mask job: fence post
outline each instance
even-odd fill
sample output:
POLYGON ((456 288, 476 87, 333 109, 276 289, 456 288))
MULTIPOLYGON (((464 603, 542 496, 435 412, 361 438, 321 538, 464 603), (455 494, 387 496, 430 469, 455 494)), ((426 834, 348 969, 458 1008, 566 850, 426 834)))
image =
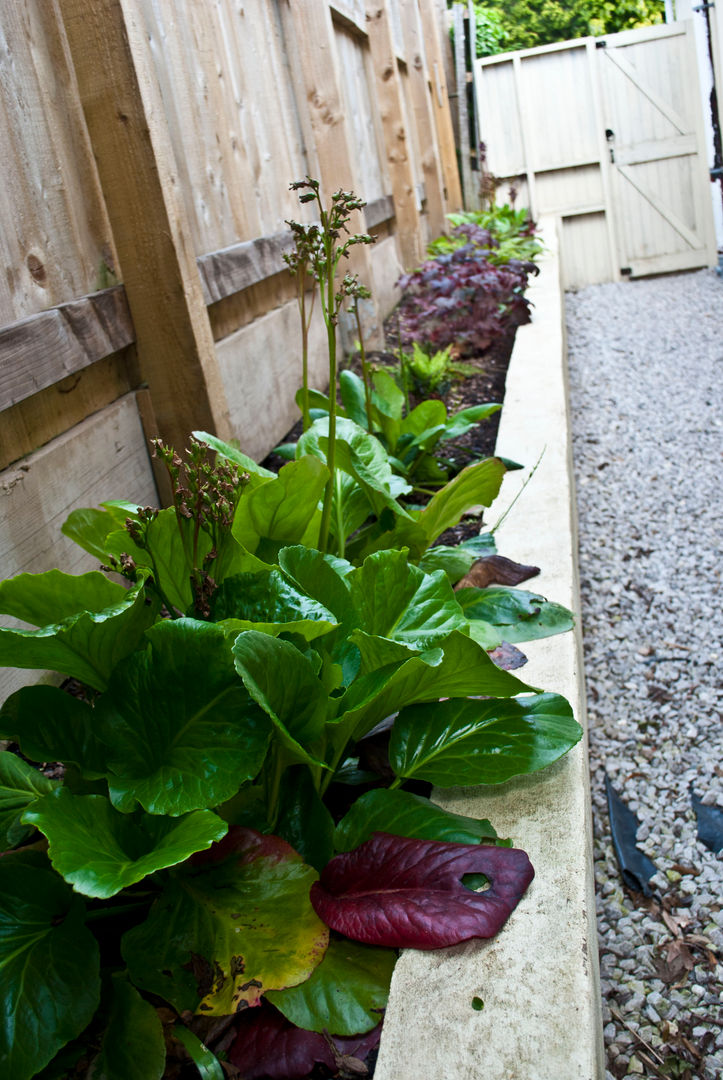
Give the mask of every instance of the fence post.
POLYGON ((151 393, 145 409, 146 435, 156 432, 180 449, 193 428, 204 428, 227 438, 231 435, 226 397, 195 259, 158 84, 135 0, 59 0, 86 120, 119 259, 120 271, 135 329, 140 375, 151 393))
POLYGON ((421 262, 420 216, 417 201, 414 172, 412 167, 410 134, 405 127, 403 92, 398 66, 388 0, 376 0, 366 5, 366 23, 384 136, 385 151, 392 187, 402 263, 407 270, 421 262))

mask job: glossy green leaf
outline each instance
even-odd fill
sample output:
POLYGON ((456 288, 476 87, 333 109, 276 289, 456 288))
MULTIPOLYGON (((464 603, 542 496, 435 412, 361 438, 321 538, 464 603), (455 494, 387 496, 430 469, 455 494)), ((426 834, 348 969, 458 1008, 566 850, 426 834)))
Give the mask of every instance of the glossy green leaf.
POLYGON ((166 1061, 166 1048, 162 1024, 154 1007, 143 999, 136 989, 131 985, 125 972, 118 972, 111 975, 107 1023, 102 1037, 100 1051, 92 1063, 88 1080, 159 1080, 163 1077, 166 1061))
POLYGON ((300 1028, 321 1033, 326 1031, 333 1035, 351 1036, 369 1031, 379 1023, 381 1010, 386 1007, 392 973, 396 962, 396 951, 386 948, 377 948, 342 939, 330 941, 323 960, 304 983, 286 990, 268 992, 267 998, 287 1019, 300 1028))
POLYGON ((100 1000, 99 956, 97 942, 84 925, 85 905, 36 852, 16 852, 4 856, 0 863, 0 979, 3 989, 3 1007, 0 1025, 0 1075, 13 1080, 28 1080, 43 1068, 66 1043, 80 1034, 89 1022, 100 1000))
POLYGON ((103 509, 91 508, 80 508, 71 512, 61 528, 62 533, 71 539, 85 550, 103 562, 108 558, 107 538, 110 533, 122 529, 127 518, 137 516, 137 504, 118 502, 101 503, 103 509))
POLYGON ((378 425, 388 448, 393 449, 398 442, 405 402, 404 394, 390 374, 382 369, 373 373, 372 378, 373 387, 372 398, 375 414, 374 418, 375 426, 378 425))
POLYGON ((419 567, 429 574, 438 569, 443 569, 453 584, 458 581, 467 574, 476 560, 487 555, 494 554, 496 550, 494 539, 491 533, 483 533, 456 546, 436 545, 430 548, 423 554, 418 563, 419 567))
POLYGON ((375 832, 386 832, 404 837, 470 844, 481 842, 495 842, 497 833, 488 820, 473 818, 448 811, 432 803, 428 799, 402 790, 381 788, 366 792, 354 804, 337 826, 334 835, 334 845, 337 851, 350 851, 363 843, 375 832))
POLYGON ((270 737, 270 727, 267 716, 251 701, 234 668, 230 645, 222 627, 190 619, 160 622, 148 632, 149 649, 135 655, 115 672, 108 691, 95 708, 103 739, 108 747, 108 780, 112 803, 124 813, 133 809, 138 801, 150 814, 180 815, 192 810, 215 806, 231 797, 246 780, 254 779, 263 762, 270 737))
POLYGON ((322 957, 328 942, 328 930, 315 914, 309 900, 309 888, 318 875, 280 838, 233 827, 221 843, 172 873, 160 898, 155 902, 147 920, 124 936, 122 950, 135 984, 170 1001, 180 1011, 187 1009, 215 1015, 230 1015, 246 1005, 256 1005, 264 992, 297 984, 308 978, 322 957))
POLYGON ((498 458, 489 458, 468 466, 443 488, 433 496, 418 518, 418 524, 424 531, 430 544, 447 529, 456 524, 467 509, 475 505, 490 506, 498 494, 506 468, 498 458))
POLYGON ((328 695, 309 660, 291 643, 253 631, 246 631, 239 635, 233 645, 233 654, 236 668, 251 696, 271 718, 282 742, 295 761, 310 763, 316 760, 306 752, 322 735, 327 713, 328 695))
POLYGON ((431 429, 439 429, 440 432, 444 430, 444 426, 447 419, 447 411, 443 401, 436 399, 427 399, 415 407, 401 423, 401 433, 417 437, 421 436, 431 429))
POLYGON ((323 802, 316 788, 309 768, 305 765, 296 765, 285 771, 281 787, 278 819, 274 831, 285 840, 301 855, 303 859, 320 872, 333 855, 334 822, 329 811, 323 802))
POLYGON ((298 545, 284 548, 279 552, 279 564, 285 575, 304 593, 326 607, 340 624, 348 624, 354 618, 354 608, 349 590, 348 577, 353 568, 352 564, 334 556, 298 545))
POLYGON ((454 630, 466 629, 467 623, 448 580, 442 571, 428 575, 409 563, 406 551, 382 551, 368 557, 361 567, 349 574, 348 581, 352 600, 357 612, 357 625, 367 634, 388 638, 419 648, 429 648, 454 630))
POLYGON ((0 628, 0 666, 57 670, 100 690, 104 689, 112 669, 141 644, 145 630, 157 619, 158 605, 146 602, 142 582, 129 590, 110 581, 102 574, 96 571, 77 576, 53 570, 40 574, 23 574, 0 583, 0 611, 38 626, 35 630, 0 628))
POLYGON ((275 545, 274 555, 280 545, 294 544, 308 539, 311 543, 316 538, 312 535, 307 536, 307 531, 314 532, 312 525, 320 519, 319 502, 323 495, 328 478, 328 469, 317 457, 307 456, 283 466, 277 477, 262 484, 239 501, 232 528, 233 535, 248 551, 262 553, 261 545, 262 541, 275 545))
POLYGON ((369 419, 367 419, 365 390, 363 380, 349 369, 345 369, 340 372, 339 379, 339 389, 346 416, 365 429, 369 429, 369 419))
POLYGON ((55 687, 47 685, 36 685, 22 688, 9 697, 0 710, 0 734, 17 742, 26 756, 35 762, 58 761, 74 765, 86 776, 98 777, 104 774, 107 761, 106 749, 98 736, 98 721, 93 709, 83 701, 55 687))
POLYGON ((228 629, 242 630, 255 629, 262 633, 276 636, 281 633, 298 633, 308 641, 330 632, 336 625, 334 615, 318 601, 302 593, 276 569, 254 574, 239 574, 226 579, 215 592, 211 601, 212 616, 215 622, 223 621, 228 629))
POLYGON ((438 648, 417 648, 413 646, 385 638, 367 634, 359 630, 355 630, 350 635, 349 639, 357 649, 361 658, 358 674, 364 675, 392 665, 398 666, 408 660, 413 653, 424 657, 426 663, 437 663, 443 656, 442 650, 438 648))
POLYGON ((443 437, 444 440, 448 440, 458 438, 465 434, 487 418, 499 411, 503 407, 498 403, 486 403, 460 410, 448 421, 443 437))
POLYGON ((179 1023, 173 1029, 174 1037, 183 1045, 197 1069, 201 1080, 225 1080, 226 1074, 218 1060, 215 1056, 190 1029, 179 1023))
POLYGON ((79 892, 88 896, 105 899, 161 869, 176 865, 197 851, 204 850, 224 836, 229 826, 209 810, 200 810, 175 818, 142 814, 130 815, 119 813, 103 795, 76 796, 62 787, 36 802, 26 811, 23 820, 39 829, 48 838, 50 859, 56 870, 79 892))
MULTIPOLYGON (((125 529, 109 534, 106 541, 109 553, 118 560, 124 551, 132 557, 137 567, 150 570, 166 602, 179 613, 183 614, 188 611, 193 601, 193 595, 190 581, 191 569, 186 551, 191 549, 193 543, 194 519, 181 519, 180 524, 174 508, 170 507, 160 511, 146 526, 146 546, 142 549, 135 544, 125 529)), ((200 565, 210 551, 212 544, 210 536, 202 529, 198 536, 198 558, 200 565)))
POLYGON ((338 707, 340 733, 350 731, 358 739, 379 722, 405 706, 418 702, 434 702, 443 697, 459 697, 465 695, 486 695, 492 697, 510 697, 530 691, 530 687, 510 673, 497 668, 484 650, 472 640, 456 630, 440 646, 441 651, 430 650, 429 655, 413 657, 403 663, 374 671, 357 679, 340 700, 338 707))
POLYGON ((276 474, 260 465, 251 458, 244 454, 237 448, 215 436, 203 431, 194 431, 192 434, 194 438, 208 446, 223 458, 237 465, 244 471, 254 476, 271 479, 275 479, 276 474))
POLYGON ((21 819, 24 812, 37 800, 52 791, 56 784, 15 754, 8 751, 1 751, 0 756, 0 850, 4 851, 21 843, 32 831, 32 826, 22 824, 21 819))
POLYGON ((506 700, 453 700, 410 707, 401 711, 393 727, 389 750, 390 763, 398 776, 421 779, 443 787, 501 783, 515 776, 535 772, 554 762, 579 741, 583 731, 573 717, 572 710, 566 699, 556 694, 547 693, 506 700))
POLYGON ((541 596, 524 590, 503 586, 490 586, 482 589, 470 588, 459 589, 455 595, 470 622, 479 620, 500 628, 504 639, 510 643, 523 642, 545 637, 570 630, 574 624, 572 613, 562 605, 548 601, 541 596))

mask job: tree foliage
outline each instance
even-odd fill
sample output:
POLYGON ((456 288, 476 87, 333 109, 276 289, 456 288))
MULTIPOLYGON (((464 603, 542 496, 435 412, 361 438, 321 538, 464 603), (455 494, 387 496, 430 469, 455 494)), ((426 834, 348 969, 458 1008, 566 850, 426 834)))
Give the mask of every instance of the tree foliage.
POLYGON ((477 56, 483 56, 591 35, 598 36, 664 21, 664 0, 565 0, 506 0, 498 3, 475 3, 475 10, 478 23, 477 40, 477 56))

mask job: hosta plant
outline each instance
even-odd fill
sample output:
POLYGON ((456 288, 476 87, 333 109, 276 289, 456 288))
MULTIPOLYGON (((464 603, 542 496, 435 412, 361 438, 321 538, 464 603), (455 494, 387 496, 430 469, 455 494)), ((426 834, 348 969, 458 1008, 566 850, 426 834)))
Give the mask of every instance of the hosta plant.
MULTIPOLYGON (((321 456, 300 457, 276 478, 221 457, 213 467, 194 449, 185 468, 171 451, 159 446, 175 490, 174 506, 160 512, 119 502, 72 515, 64 529, 132 582, 128 590, 99 573, 23 575, 0 584, 0 609, 36 629, 0 629, 0 662, 16 667, 51 668, 76 680, 74 695, 51 685, 28 686, 14 693, 0 710, 0 734, 19 749, 0 752, 0 820, 6 853, 0 861, 0 963, 4 1000, 0 1053, 2 1075, 160 1080, 190 1056, 203 1076, 222 1077, 219 1056, 248 1076, 306 1076, 317 1060, 341 1066, 375 1040, 397 946, 434 947, 496 933, 531 881, 532 870, 523 851, 498 845, 490 823, 452 814, 430 804, 419 785, 498 784, 556 761, 581 735, 565 699, 529 686, 489 658, 498 609, 510 620, 510 604, 454 592, 444 554, 437 569, 413 565, 406 549, 374 551, 358 564, 314 548, 327 472, 321 456), (48 779, 33 765, 62 762, 62 779, 48 779), (295 500, 291 476, 304 488, 305 506, 295 500)), ((532 636, 569 626, 569 614, 538 598, 525 603, 532 636)), ((436 530, 421 514, 409 527, 436 530)))

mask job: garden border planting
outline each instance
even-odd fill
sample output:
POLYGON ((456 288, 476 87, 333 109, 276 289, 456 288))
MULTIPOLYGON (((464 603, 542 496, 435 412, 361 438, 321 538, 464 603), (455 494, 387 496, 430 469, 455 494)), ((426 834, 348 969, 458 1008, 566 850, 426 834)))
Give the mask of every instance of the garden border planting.
MULTIPOLYGON (((499 937, 430 952, 405 950, 395 969, 375 1080, 444 1080, 448 1077, 488 1076, 501 1080, 602 1080, 604 1067, 593 881, 588 760, 583 742, 549 769, 493 788, 437 790, 434 799, 453 812, 491 818, 499 833, 525 845, 536 869, 536 878, 499 937)), ((579 612, 576 529, 567 396, 566 346, 555 220, 543 221, 542 236, 549 251, 541 261, 541 276, 531 281, 528 296, 534 305, 532 324, 518 328, 508 376, 496 452, 528 463, 524 471, 507 474, 501 495, 485 516, 491 526, 511 507, 496 534, 505 553, 517 560, 543 567, 535 587, 579 612), (512 506, 533 470, 532 479, 512 506)), ((580 623, 573 632, 526 644, 525 680, 565 695, 584 724, 585 704, 580 623)))

